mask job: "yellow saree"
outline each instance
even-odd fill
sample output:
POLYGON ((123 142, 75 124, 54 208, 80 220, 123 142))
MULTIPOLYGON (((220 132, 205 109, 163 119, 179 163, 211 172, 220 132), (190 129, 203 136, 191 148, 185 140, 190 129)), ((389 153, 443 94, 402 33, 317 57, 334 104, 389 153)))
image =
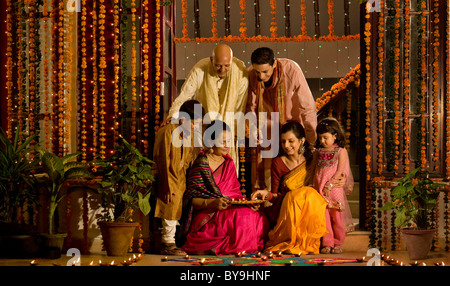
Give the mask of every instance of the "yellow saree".
POLYGON ((266 245, 266 251, 290 253, 290 254, 307 253, 319 254, 320 244, 320 239, 327 233, 325 215, 326 202, 322 196, 313 188, 305 186, 305 182, 307 174, 306 164, 302 163, 283 177, 282 187, 287 189, 287 193, 283 199, 276 225, 268 234, 269 239, 266 245))

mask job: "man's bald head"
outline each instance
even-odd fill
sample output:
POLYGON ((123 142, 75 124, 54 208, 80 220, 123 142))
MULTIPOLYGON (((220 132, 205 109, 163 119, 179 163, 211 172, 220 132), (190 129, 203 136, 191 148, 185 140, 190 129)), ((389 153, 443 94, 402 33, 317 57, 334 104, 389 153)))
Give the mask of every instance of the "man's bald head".
POLYGON ((211 60, 212 65, 213 65, 218 76, 221 78, 225 77, 227 73, 231 67, 233 55, 232 50, 229 46, 224 44, 220 44, 215 47, 210 58, 211 60))

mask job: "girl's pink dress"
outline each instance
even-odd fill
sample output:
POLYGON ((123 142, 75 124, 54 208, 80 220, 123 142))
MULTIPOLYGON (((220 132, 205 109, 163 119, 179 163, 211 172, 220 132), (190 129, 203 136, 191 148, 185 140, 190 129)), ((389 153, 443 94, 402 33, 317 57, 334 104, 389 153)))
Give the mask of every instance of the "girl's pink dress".
MULTIPOLYGON (((201 252, 211 250, 217 255, 221 255, 237 253, 245 251, 251 253, 262 251, 264 247, 264 239, 268 229, 268 221, 264 214, 258 211, 254 211, 247 206, 243 205, 232 205, 225 210, 217 210, 211 218, 208 218, 212 211, 210 210, 194 210, 191 226, 188 234, 186 238, 186 242, 182 248, 185 252, 190 253, 201 252)), ((223 195, 235 200, 243 198, 236 172, 236 169, 232 159, 226 154, 224 163, 212 173, 215 182, 223 195)))
POLYGON ((328 151, 324 150, 321 148, 317 149, 317 160, 315 169, 313 185, 315 189, 319 191, 322 196, 328 201, 328 205, 327 209, 335 209, 342 212, 343 223, 346 231, 352 231, 354 227, 352 219, 351 212, 346 196, 352 192, 354 181, 350 168, 349 159, 345 164, 344 173, 346 177, 346 183, 344 187, 338 188, 333 188, 328 197, 324 196, 324 188, 327 182, 331 180, 336 173, 339 163, 339 153, 344 152, 348 159, 347 149, 335 146, 334 150, 328 151))

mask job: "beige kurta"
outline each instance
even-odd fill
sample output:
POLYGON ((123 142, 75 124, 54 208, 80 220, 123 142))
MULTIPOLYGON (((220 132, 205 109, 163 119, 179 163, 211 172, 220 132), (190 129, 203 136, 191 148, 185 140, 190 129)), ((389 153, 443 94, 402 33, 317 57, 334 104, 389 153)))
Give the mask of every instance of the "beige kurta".
MULTIPOLYGON (((303 125, 306 134, 306 138, 310 144, 314 145, 316 140, 316 135, 317 117, 315 101, 307 83, 306 79, 299 65, 294 61, 287 59, 277 59, 279 65, 282 65, 282 69, 284 73, 285 81, 285 121, 295 120, 298 121, 303 125)), ((270 119, 271 115, 270 112, 274 112, 274 106, 276 106, 276 88, 266 89, 263 88, 259 91, 263 93, 263 110, 258 110, 258 102, 259 94, 257 94, 257 86, 259 82, 255 73, 251 66, 249 69, 249 84, 248 93, 247 112, 267 112, 267 121, 269 131, 273 128, 273 123, 270 119)), ((265 188, 270 189, 270 174, 271 160, 267 157, 257 168, 256 173, 256 177, 251 179, 256 181, 255 188, 265 188)), ((267 135, 270 137, 270 133, 267 135)))
MULTIPOLYGON (((229 125, 234 125, 233 135, 236 134, 236 124, 232 124, 233 116, 226 116, 227 111, 233 113, 240 112, 244 113, 247 101, 248 91, 248 73, 244 63, 240 60, 234 57, 231 67, 224 78, 218 77, 209 58, 205 58, 196 63, 188 75, 177 97, 174 101, 169 111, 168 118, 173 117, 176 112, 178 112, 182 104, 188 100, 195 99, 201 103, 206 113, 216 113, 220 115, 221 119, 229 125)), ((236 166, 239 166, 238 148, 230 148, 229 154, 232 158, 236 166)), ((212 116, 210 120, 218 119, 218 116, 212 116)))
POLYGON ((172 143, 172 134, 179 125, 169 123, 158 130, 155 140, 153 156, 157 169, 156 190, 158 195, 155 210, 155 217, 171 220, 180 220, 182 211, 182 200, 186 185, 186 171, 192 160, 193 152, 191 152, 192 147, 181 146, 176 148, 172 143), (168 192, 172 192, 172 202, 166 204, 161 198, 168 192))

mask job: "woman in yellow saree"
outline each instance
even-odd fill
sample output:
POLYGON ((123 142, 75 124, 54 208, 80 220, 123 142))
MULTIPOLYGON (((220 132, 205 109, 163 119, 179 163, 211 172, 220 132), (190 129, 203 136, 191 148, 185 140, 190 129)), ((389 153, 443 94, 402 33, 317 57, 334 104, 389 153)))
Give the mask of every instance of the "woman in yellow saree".
POLYGON ((298 122, 292 121, 283 125, 281 129, 281 146, 283 151, 282 155, 272 160, 271 179, 271 192, 264 190, 255 191, 252 195, 252 199, 267 198, 273 205, 267 208, 267 216, 275 226, 270 230, 264 251, 281 252, 291 254, 306 253, 319 254, 321 238, 328 233, 326 228, 325 209, 327 204, 323 197, 313 188, 308 186, 312 173, 308 170, 311 165, 312 155, 308 143, 305 139, 305 132, 303 126, 298 122))

